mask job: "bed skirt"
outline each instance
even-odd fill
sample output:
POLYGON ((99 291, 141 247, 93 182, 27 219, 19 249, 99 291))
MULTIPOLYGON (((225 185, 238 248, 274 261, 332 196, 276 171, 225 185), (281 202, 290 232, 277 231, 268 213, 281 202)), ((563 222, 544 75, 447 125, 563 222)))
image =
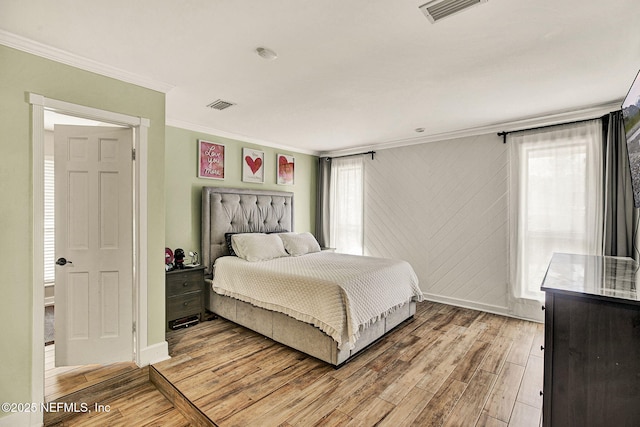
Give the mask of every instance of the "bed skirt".
POLYGON ((230 297, 219 295, 209 289, 206 308, 217 315, 261 334, 276 341, 333 365, 339 366, 400 324, 414 315, 416 310, 416 305, 415 301, 409 301, 386 317, 379 320, 360 333, 360 337, 353 349, 338 349, 337 342, 313 325, 297 320, 287 315, 258 307, 248 303, 230 297))

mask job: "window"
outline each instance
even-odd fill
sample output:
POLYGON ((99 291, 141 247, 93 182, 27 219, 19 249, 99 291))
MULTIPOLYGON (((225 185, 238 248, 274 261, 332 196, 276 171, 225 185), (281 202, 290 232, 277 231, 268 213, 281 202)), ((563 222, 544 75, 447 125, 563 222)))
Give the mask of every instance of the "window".
POLYGON ((363 187, 364 165, 362 156, 345 158, 336 158, 332 160, 331 173, 330 204, 330 245, 335 248, 336 252, 359 255, 363 255, 363 187))
POLYGON ((601 125, 599 120, 516 133, 509 136, 511 155, 511 213, 512 289, 515 297, 542 301, 545 295, 539 289, 553 252, 560 252, 593 255, 601 255, 603 198, 602 177, 602 144, 601 125))
POLYGON ((44 163, 44 280, 45 284, 51 283, 55 282, 55 227, 54 204, 54 160, 51 158, 45 158, 44 163))

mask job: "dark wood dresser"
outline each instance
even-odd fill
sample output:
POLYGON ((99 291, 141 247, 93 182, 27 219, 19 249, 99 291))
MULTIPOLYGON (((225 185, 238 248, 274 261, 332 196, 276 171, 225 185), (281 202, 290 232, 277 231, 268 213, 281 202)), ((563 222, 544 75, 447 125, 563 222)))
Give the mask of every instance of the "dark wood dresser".
POLYGON ((167 331, 178 327, 196 323, 203 320, 205 308, 204 301, 204 266, 174 270, 166 273, 166 329, 167 331))
POLYGON ((541 288, 546 294, 544 368, 543 427, 640 426, 640 296, 638 292, 638 264, 631 259, 623 258, 566 254, 554 254, 541 288))

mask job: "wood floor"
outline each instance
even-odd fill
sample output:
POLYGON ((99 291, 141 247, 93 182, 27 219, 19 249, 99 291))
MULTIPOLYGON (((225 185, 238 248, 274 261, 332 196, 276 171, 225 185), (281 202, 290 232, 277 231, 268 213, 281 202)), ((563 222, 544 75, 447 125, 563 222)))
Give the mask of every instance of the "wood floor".
POLYGON ((539 426, 541 420, 543 364, 543 325, 466 309, 428 302, 419 303, 413 320, 404 324, 338 370, 223 319, 202 323, 191 328, 168 333, 167 338, 172 359, 156 364, 151 368, 165 378, 203 414, 218 426, 462 426, 520 427, 539 426))
POLYGON ((161 426, 166 427, 186 427, 191 426, 187 420, 156 388, 152 383, 148 382, 130 390, 127 394, 107 401, 100 410, 96 410, 91 407, 91 411, 57 423, 45 423, 45 425, 57 427, 61 426, 72 427, 107 426, 117 426, 128 427, 132 426, 141 427, 161 426))
POLYGON ((63 367, 56 368, 54 364, 54 347, 50 345, 45 347, 45 402, 69 403, 79 405, 86 404, 90 412, 76 415, 62 412, 44 414, 45 426, 140 426, 153 426, 186 427, 190 425, 186 418, 163 396, 149 380, 149 368, 140 369, 133 363, 117 363, 106 365, 94 365, 63 367), (96 408, 95 403, 101 405, 96 408))
POLYGON ((134 371, 138 369, 137 365, 132 362, 125 362, 106 365, 93 365, 73 366, 55 367, 55 344, 45 346, 45 402, 51 402, 62 397, 99 383, 121 374, 134 371))

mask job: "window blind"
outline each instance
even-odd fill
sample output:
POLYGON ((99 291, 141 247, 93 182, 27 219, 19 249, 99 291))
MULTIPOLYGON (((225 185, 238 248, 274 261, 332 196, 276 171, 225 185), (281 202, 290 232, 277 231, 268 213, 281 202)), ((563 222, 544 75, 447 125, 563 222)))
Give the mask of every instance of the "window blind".
POLYGON ((44 164, 44 280, 45 284, 55 282, 55 223, 54 198, 55 194, 54 185, 54 159, 45 159, 44 164))

